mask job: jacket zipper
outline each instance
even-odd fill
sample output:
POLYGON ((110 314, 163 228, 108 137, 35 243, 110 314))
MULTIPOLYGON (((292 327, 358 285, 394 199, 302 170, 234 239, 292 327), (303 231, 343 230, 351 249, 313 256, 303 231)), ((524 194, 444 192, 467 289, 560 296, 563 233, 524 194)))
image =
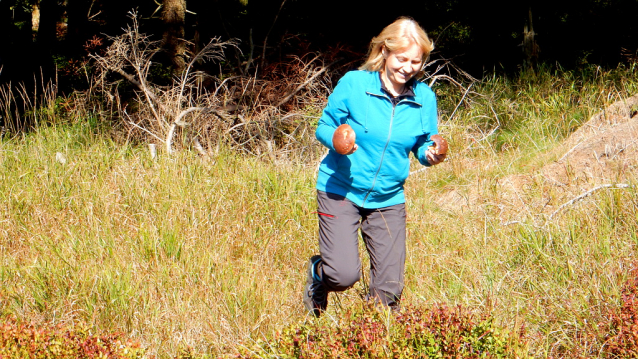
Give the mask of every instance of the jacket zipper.
MULTIPOLYGON (((374 188, 376 183, 376 180, 378 176, 383 163, 384 156, 390 141, 392 133, 392 128, 395 111, 396 105, 393 105, 392 110, 390 121, 389 131, 387 140, 381 155, 379 166, 374 176, 372 184, 365 196, 362 202, 362 207, 365 206, 366 201, 368 197, 374 188)), ((380 96, 367 92, 371 95, 383 97, 391 101, 387 96, 380 96)))

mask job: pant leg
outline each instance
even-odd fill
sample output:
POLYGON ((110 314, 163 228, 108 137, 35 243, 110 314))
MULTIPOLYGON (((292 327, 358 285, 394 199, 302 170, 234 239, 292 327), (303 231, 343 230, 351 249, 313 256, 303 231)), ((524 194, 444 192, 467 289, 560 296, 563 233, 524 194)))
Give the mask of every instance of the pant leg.
POLYGON ((404 203, 393 206, 371 210, 363 218, 361 224, 362 234, 370 259, 370 295, 384 305, 393 306, 398 305, 404 285, 404 279, 406 248, 406 213, 404 203))
POLYGON ((343 291, 354 285, 360 278, 361 264, 358 251, 358 232, 361 215, 358 208, 354 203, 339 195, 318 191, 317 195, 319 228, 319 247, 323 263, 321 269, 322 281, 329 291, 343 291))

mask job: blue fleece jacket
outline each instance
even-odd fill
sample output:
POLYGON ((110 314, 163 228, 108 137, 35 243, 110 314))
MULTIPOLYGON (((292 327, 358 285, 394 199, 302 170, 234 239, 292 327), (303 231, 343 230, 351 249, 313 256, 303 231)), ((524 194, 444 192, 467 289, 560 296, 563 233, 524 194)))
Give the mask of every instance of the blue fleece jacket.
POLYGON ((433 145, 429 137, 437 133, 437 109, 435 94, 425 83, 413 81, 412 88, 414 95, 400 100, 397 104, 393 105, 389 95, 383 91, 379 72, 357 71, 350 71, 340 80, 331 95, 319 121, 316 133, 317 139, 330 150, 320 165, 318 175, 317 190, 344 196, 362 208, 381 208, 405 202, 403 186, 409 174, 409 153, 413 152, 420 163, 426 166, 430 165, 426 158, 427 147, 433 145), (352 127, 356 135, 357 151, 349 156, 337 154, 331 141, 337 126, 346 123, 352 127))

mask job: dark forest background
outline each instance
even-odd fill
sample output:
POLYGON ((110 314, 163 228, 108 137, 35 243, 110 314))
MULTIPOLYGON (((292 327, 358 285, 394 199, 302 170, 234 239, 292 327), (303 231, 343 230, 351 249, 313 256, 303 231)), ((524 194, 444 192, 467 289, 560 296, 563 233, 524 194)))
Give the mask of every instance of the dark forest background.
MULTIPOLYGON (((638 0, 526 1, 482 1, 460 0, 387 2, 380 6, 361 0, 344 1, 328 0, 317 2, 298 0, 41 0, 0 0, 0 59, 3 69, 0 78, 2 82, 33 78, 33 73, 51 74, 106 43, 105 35, 118 36, 130 22, 129 11, 136 10, 140 20, 141 31, 163 40, 166 50, 158 60, 169 66, 179 66, 179 52, 194 51, 217 35, 223 40, 240 39, 240 50, 228 56, 225 72, 257 72, 271 63, 285 60, 287 55, 313 51, 322 52, 338 49, 341 54, 355 59, 363 55, 372 36, 400 15, 414 17, 436 42, 436 56, 454 60, 455 64, 475 77, 493 73, 515 73, 523 65, 537 62, 556 63, 567 69, 586 64, 593 64, 612 67, 635 58, 638 47, 638 0), (184 47, 171 43, 171 38, 188 40, 184 47), (527 33, 528 43, 523 43, 527 33)), ((69 81, 67 87, 80 86, 69 81)))

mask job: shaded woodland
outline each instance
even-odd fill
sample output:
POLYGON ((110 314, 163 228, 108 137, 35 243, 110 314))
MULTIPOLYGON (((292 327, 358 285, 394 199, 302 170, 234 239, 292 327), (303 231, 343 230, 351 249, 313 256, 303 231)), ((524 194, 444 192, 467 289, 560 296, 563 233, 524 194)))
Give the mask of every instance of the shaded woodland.
POLYGON ((357 0, 347 2, 330 0, 317 3, 298 0, 219 0, 205 1, 165 0, 161 1, 143 0, 2 0, 0 4, 0 25, 3 35, 0 39, 0 57, 3 67, 2 80, 28 78, 41 67, 46 71, 62 67, 84 55, 88 41, 120 34, 130 21, 128 13, 135 9, 140 19, 140 30, 163 42, 165 49, 163 63, 178 68, 184 64, 179 55, 188 50, 197 51, 213 37, 240 40, 239 51, 228 58, 227 71, 253 75, 273 62, 286 61, 287 55, 308 51, 323 51, 340 46, 352 52, 355 58, 365 52, 369 40, 384 26, 399 16, 410 16, 418 20, 436 41, 436 55, 452 59, 462 68, 476 77, 495 71, 513 73, 526 61, 557 62, 567 68, 589 63, 611 67, 635 56, 638 45, 638 26, 633 18, 638 11, 638 0, 585 0, 577 4, 561 1, 480 2, 465 0, 427 1, 408 1, 399 6, 376 8, 363 1, 357 0), (533 47, 525 42, 526 37, 533 42, 533 47))

